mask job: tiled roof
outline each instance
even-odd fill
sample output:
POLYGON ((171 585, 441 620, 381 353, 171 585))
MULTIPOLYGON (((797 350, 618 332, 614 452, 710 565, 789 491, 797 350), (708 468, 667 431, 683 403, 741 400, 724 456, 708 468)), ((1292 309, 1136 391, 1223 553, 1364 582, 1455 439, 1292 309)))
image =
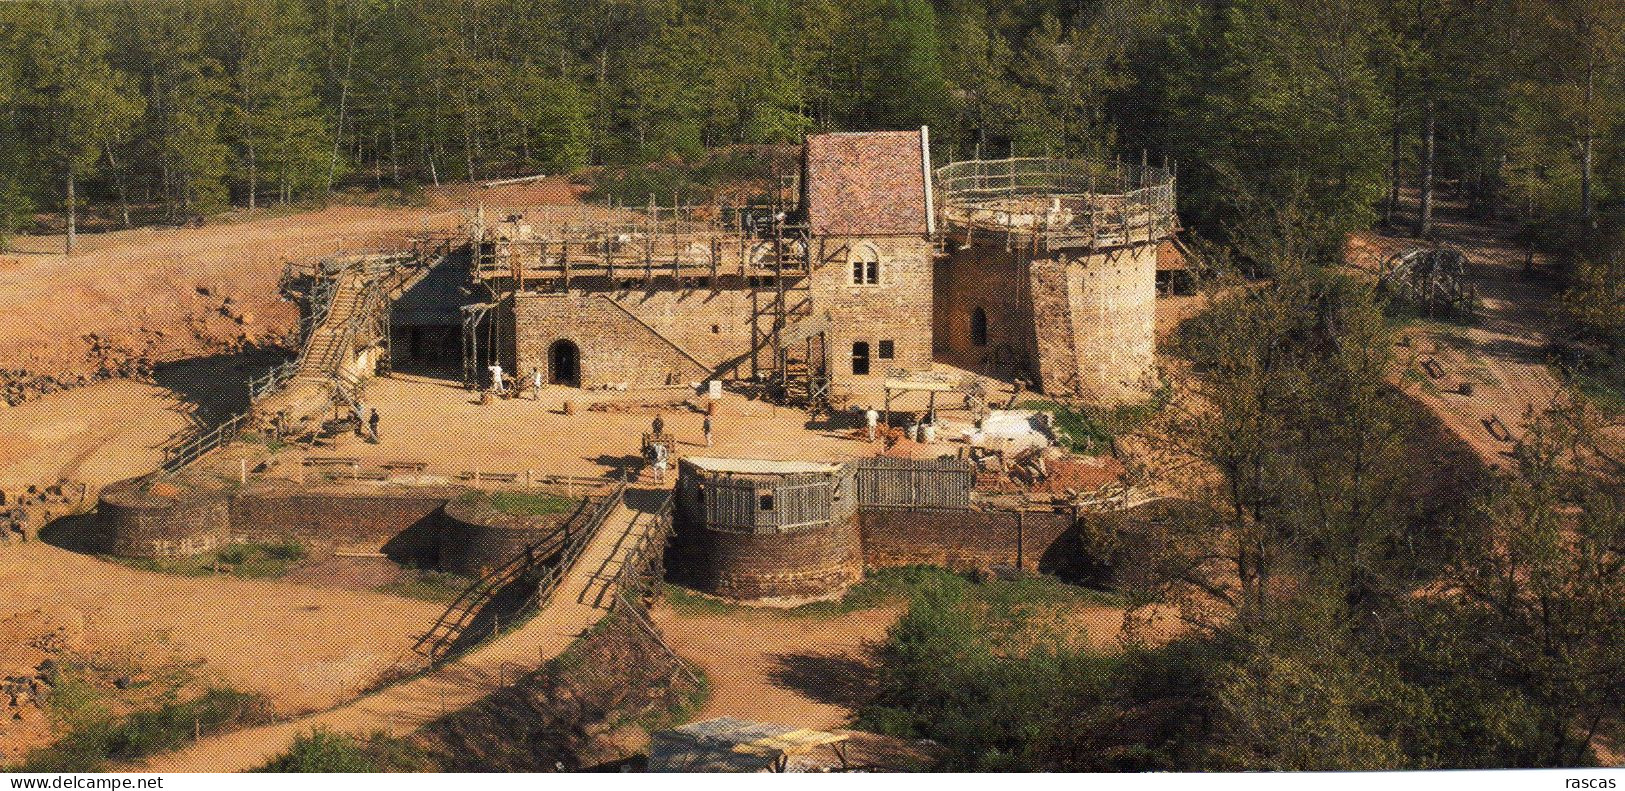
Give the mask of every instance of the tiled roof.
POLYGON ((806 147, 806 184, 808 220, 814 235, 925 235, 928 231, 928 213, 922 131, 904 131, 824 134, 808 136, 806 147))

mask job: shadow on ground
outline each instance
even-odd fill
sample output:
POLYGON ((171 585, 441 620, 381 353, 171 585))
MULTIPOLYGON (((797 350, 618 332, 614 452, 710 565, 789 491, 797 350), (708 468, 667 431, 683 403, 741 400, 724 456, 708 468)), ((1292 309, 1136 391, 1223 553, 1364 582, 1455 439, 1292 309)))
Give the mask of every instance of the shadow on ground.
POLYGON ((871 701, 876 691, 877 678, 873 666, 861 658, 841 654, 783 653, 770 656, 769 678, 773 683, 796 691, 817 702, 855 709, 871 701))

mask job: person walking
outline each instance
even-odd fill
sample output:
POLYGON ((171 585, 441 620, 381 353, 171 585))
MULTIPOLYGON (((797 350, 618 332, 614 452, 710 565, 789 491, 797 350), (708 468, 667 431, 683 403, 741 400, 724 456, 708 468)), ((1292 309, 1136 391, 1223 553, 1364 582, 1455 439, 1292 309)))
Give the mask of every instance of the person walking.
POLYGON ((876 440, 877 429, 879 416, 876 410, 870 408, 865 411, 865 419, 868 439, 871 443, 876 440))
POLYGON ((657 414, 652 423, 652 433, 656 435, 664 434, 665 429, 665 424, 662 414, 657 414))
POLYGON ((538 367, 533 369, 532 376, 532 392, 534 401, 539 401, 542 387, 542 370, 538 367))
POLYGON ((654 466, 658 482, 664 483, 665 476, 669 461, 669 451, 665 444, 657 442, 653 444, 654 466))
POLYGON ((371 441, 374 445, 379 443, 379 426, 380 418, 379 413, 376 408, 372 408, 368 422, 371 437, 371 441))
POLYGON ((354 423, 354 432, 356 436, 365 439, 366 421, 366 409, 360 402, 356 402, 353 406, 352 411, 352 416, 354 423))
POLYGON ((488 366, 491 380, 490 390, 494 394, 500 395, 504 392, 503 377, 503 370, 501 365, 495 363, 488 366))
POLYGON ((704 417, 702 425, 704 440, 704 445, 708 448, 712 446, 712 441, 713 427, 712 418, 709 414, 704 417))

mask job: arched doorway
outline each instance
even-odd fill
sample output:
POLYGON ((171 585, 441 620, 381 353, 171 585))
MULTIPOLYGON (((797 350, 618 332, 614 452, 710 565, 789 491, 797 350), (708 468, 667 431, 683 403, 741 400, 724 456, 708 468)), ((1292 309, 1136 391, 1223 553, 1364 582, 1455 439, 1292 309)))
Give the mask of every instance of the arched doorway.
POLYGON ((550 348, 550 380, 553 384, 579 388, 581 382, 580 367, 580 349, 574 342, 566 339, 562 339, 554 342, 550 348))
POLYGON ((988 319, 986 311, 981 307, 976 307, 971 315, 970 340, 974 346, 985 346, 988 342, 988 319))

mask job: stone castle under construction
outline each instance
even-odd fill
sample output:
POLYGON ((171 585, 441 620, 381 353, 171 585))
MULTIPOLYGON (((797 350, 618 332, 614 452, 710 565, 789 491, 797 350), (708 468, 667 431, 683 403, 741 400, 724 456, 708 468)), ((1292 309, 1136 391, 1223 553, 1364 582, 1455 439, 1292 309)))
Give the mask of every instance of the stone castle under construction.
MULTIPOLYGON (((517 378, 567 386, 644 388, 722 380, 790 403, 840 405, 871 395, 888 379, 925 372, 936 365, 1030 382, 1043 391, 1105 406, 1142 401, 1153 387, 1158 249, 1177 230, 1173 175, 1165 168, 1121 162, 1035 158, 961 161, 933 168, 928 129, 812 135, 805 143, 797 185, 776 206, 625 209, 561 206, 475 213, 462 236, 430 242, 387 277, 353 266, 327 279, 324 324, 335 339, 306 348, 366 364, 460 373, 469 387, 487 387, 492 364, 517 378), (332 317, 374 303, 365 316, 342 324, 332 317)), ((328 370, 327 362, 301 359, 280 375, 299 379, 297 369, 328 370)))

